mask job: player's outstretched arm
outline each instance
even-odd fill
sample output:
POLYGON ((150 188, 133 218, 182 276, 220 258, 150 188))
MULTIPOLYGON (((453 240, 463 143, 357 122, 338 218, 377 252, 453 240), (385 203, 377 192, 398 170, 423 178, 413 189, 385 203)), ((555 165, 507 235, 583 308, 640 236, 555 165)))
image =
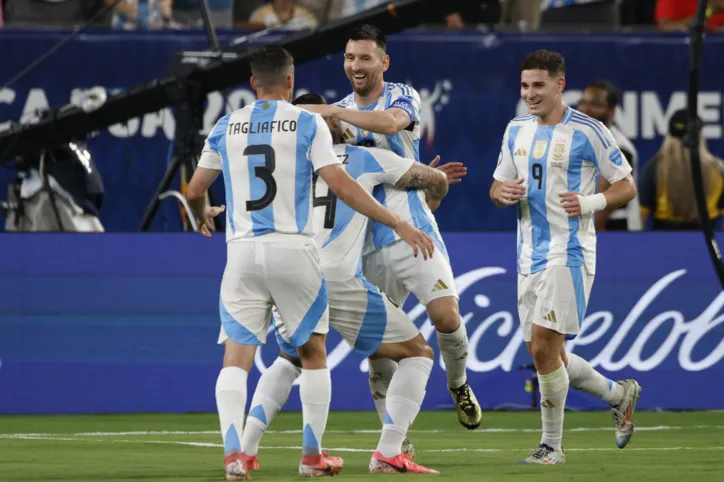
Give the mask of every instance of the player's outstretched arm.
POLYGON ((526 189, 522 179, 518 180, 513 180, 502 182, 496 179, 493 183, 490 190, 489 195, 494 204, 498 207, 502 208, 513 205, 519 202, 520 199, 524 197, 526 193, 526 189))
POLYGON ((634 199, 637 192, 635 184, 630 174, 611 184, 609 188, 604 192, 587 196, 583 196, 575 192, 567 192, 560 195, 561 202, 565 210, 569 217, 573 217, 591 214, 604 209, 615 209, 624 205, 634 199))
POLYGON ((425 259, 431 258, 434 248, 433 240, 426 234, 401 220, 388 209, 379 203, 360 185, 348 174, 340 164, 333 164, 320 168, 317 172, 337 198, 356 211, 395 230, 398 235, 413 248, 414 253, 416 257, 419 249, 425 259))
POLYGON ((448 182, 447 175, 441 170, 430 167, 419 163, 414 163, 410 168, 397 182, 394 186, 402 189, 407 188, 415 188, 427 190, 434 199, 442 200, 448 192, 448 182))
POLYGON ((357 127, 371 132, 390 136, 399 133, 412 123, 410 115, 404 110, 400 108, 389 108, 383 111, 357 111, 333 105, 299 105, 298 107, 320 114, 324 117, 333 117, 357 127))

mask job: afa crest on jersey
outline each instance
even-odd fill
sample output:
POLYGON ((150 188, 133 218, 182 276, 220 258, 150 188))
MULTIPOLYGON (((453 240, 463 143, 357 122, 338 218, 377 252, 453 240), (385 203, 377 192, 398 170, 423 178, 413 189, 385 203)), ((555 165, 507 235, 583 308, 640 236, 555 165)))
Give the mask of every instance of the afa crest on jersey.
POLYGON ((533 154, 536 159, 540 159, 544 156, 548 144, 547 141, 541 140, 537 140, 534 145, 533 154))

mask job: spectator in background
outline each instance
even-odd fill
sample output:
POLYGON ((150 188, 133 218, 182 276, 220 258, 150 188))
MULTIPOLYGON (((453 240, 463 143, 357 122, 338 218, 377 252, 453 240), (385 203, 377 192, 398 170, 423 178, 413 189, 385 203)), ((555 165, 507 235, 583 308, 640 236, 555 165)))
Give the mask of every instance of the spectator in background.
POLYGON ((501 22, 518 28, 523 31, 537 31, 540 25, 541 9, 541 0, 502 0, 501 9, 501 22))
POLYGON ((4 1, 2 0, 0 0, 0 28, 3 27, 3 17, 4 1))
MULTIPOLYGON (((136 29, 157 29, 173 27, 171 18, 173 0, 121 0, 115 5, 111 24, 112 28, 129 30, 136 29)), ((104 0, 106 4, 112 5, 116 0, 104 0)))
MULTIPOLYGON (((184 27, 191 28, 203 28, 203 20, 197 0, 173 0, 173 16, 174 20, 184 27)), ((214 27, 224 29, 231 29, 233 26, 233 14, 234 0, 207 0, 211 20, 214 27)))
MULTIPOLYGON (((657 25, 661 30, 668 31, 686 31, 696 12, 699 0, 658 0, 655 12, 655 17, 657 25)), ((707 15, 707 24, 708 28, 714 30, 724 28, 724 0, 711 0, 708 2, 707 15)))
MULTIPOLYGON (((645 164, 641 174, 640 185, 641 220, 644 226, 649 215, 653 216, 653 230, 691 230, 700 229, 699 219, 692 178, 690 153, 684 145, 683 140, 687 130, 687 113, 684 108, 674 113, 669 123, 669 130, 656 156, 645 164)), ((724 196, 723 161, 715 156, 708 150, 705 138, 701 134, 702 123, 699 119, 698 124, 702 177, 709 218, 712 228, 724 209, 724 196)))
POLYGON ((616 0, 543 0, 541 6, 541 23, 543 26, 556 25, 584 25, 588 24, 609 25, 616 25, 619 21, 619 14, 616 0))
MULTIPOLYGON (((501 6, 499 0, 470 0, 462 7, 461 11, 450 14, 445 19, 448 27, 452 29, 460 29, 464 28, 466 24, 486 24, 493 25, 498 23, 501 18, 501 6)), ((527 0, 529 7, 534 4, 534 0, 527 0)))
MULTIPOLYGON (((609 81, 596 81, 586 87, 578 104, 578 110, 587 115, 601 122, 609 128, 614 138, 632 169, 633 180, 638 180, 638 155, 635 146, 614 124, 615 113, 621 97, 619 90, 609 81)), ((596 231, 614 230, 622 230, 637 231, 641 230, 638 199, 634 199, 625 205, 613 211, 607 210, 602 210, 595 213, 595 225, 596 231)), ((601 177, 599 181, 599 192, 605 191, 609 185, 606 180, 601 177)))
POLYGON ((256 9, 252 14, 249 23, 269 28, 291 30, 310 28, 316 27, 318 23, 316 19, 308 9, 297 4, 296 0, 273 0, 268 4, 264 5, 256 9))

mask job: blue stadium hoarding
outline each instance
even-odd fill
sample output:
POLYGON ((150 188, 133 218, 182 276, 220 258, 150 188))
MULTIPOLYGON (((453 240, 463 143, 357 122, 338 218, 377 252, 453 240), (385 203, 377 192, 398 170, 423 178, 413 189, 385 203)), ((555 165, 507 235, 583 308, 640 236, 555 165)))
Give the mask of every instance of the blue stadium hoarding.
MULTIPOLYGON (((90 235, 58 234, 39 235, 7 234, 0 238, 0 413, 188 412, 214 410, 214 386, 223 350, 215 344, 218 334, 218 291, 225 260, 224 236, 218 234, 210 240, 194 234, 112 234, 90 235)), ((640 409, 724 409, 717 383, 724 375, 724 297, 706 253, 701 233, 600 233, 598 265, 589 307, 579 335, 567 347, 590 361, 611 379, 636 378, 644 388, 640 409)), ((516 313, 515 233, 444 233, 461 299, 461 311, 470 335, 469 379, 483 407, 526 407, 532 398, 525 388, 527 372, 518 368, 531 362, 523 344, 516 313)), ((334 332, 328 340, 329 364, 333 371, 333 410, 370 410, 374 408, 367 383, 366 365, 334 332)), ((452 402, 445 388, 445 374, 438 354, 423 409, 449 408, 452 402)), ((253 387, 260 372, 273 361, 278 349, 272 334, 259 354, 248 384, 253 387)), ((404 307, 436 350, 435 335, 422 307, 411 300, 404 307)), ((603 402, 571 390, 567 404, 578 409, 606 408, 603 402)), ((298 391, 294 389, 287 408, 300 409, 298 391)))

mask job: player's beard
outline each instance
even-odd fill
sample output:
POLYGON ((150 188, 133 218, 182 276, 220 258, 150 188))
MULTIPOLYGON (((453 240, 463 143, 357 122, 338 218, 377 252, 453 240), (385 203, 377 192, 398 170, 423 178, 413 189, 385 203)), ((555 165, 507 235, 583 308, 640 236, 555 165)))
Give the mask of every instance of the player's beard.
POLYGON ((348 75, 348 79, 355 93, 362 97, 369 95, 372 90, 373 90, 377 80, 377 76, 372 77, 369 73, 367 73, 366 82, 362 86, 358 87, 355 83, 354 77, 352 75, 348 75))

